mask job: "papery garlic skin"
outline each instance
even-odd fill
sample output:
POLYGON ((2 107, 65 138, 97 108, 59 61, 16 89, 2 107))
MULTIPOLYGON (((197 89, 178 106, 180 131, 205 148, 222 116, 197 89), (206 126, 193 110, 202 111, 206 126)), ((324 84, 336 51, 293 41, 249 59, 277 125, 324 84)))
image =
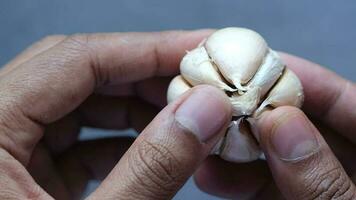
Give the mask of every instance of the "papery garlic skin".
POLYGON ((252 79, 247 85, 247 89, 251 89, 255 87, 260 87, 261 89, 261 94, 260 92, 261 97, 265 96, 266 94, 269 90, 282 74, 283 70, 284 70, 285 66, 282 62, 279 56, 276 52, 271 49, 270 48, 262 64, 252 79))
POLYGON ((232 27, 219 30, 210 36, 205 43, 206 50, 225 78, 239 89, 244 91, 245 89, 242 85, 249 81, 255 73, 261 64, 268 50, 267 44, 259 34, 249 29, 232 27))
POLYGON ((201 42, 197 48, 190 51, 187 54, 182 60, 180 67, 181 75, 174 78, 170 84, 167 95, 168 102, 171 102, 193 86, 201 84, 207 84, 212 85, 226 92, 229 97, 233 110, 233 119, 228 129, 226 134, 215 146, 212 151, 212 154, 219 154, 223 159, 234 162, 248 162, 263 157, 258 145, 259 138, 253 135, 257 129, 256 124, 256 120, 264 111, 285 105, 301 107, 304 98, 302 85, 297 76, 285 66, 276 52, 269 48, 264 39, 257 33, 249 29, 232 27, 218 30, 209 37, 201 42))
POLYGON ((187 80, 191 85, 195 86, 201 84, 209 84, 217 87, 220 89, 228 91, 237 91, 230 87, 224 82, 219 73, 215 65, 214 66, 209 57, 208 54, 203 46, 201 46, 191 51, 187 52, 186 56, 182 60, 180 66, 180 71, 185 80, 187 80))
POLYGON ((260 115, 267 106, 270 106, 274 108, 276 107, 289 105, 290 106, 301 107, 304 100, 304 97, 301 83, 298 78, 291 70, 287 69, 286 69, 284 73, 270 92, 267 97, 256 111, 254 115, 256 116, 260 115))
POLYGON ((261 88, 259 87, 254 87, 246 92, 245 94, 240 96, 241 95, 236 94, 229 98, 232 105, 233 115, 234 116, 246 116, 250 115, 255 111, 260 100, 261 88))
POLYGON ((255 160, 259 158, 261 154, 261 150, 249 130, 245 123, 242 118, 236 121, 232 121, 225 137, 225 143, 221 144, 223 145, 219 154, 221 158, 222 158, 228 161, 237 162, 247 162, 255 160))

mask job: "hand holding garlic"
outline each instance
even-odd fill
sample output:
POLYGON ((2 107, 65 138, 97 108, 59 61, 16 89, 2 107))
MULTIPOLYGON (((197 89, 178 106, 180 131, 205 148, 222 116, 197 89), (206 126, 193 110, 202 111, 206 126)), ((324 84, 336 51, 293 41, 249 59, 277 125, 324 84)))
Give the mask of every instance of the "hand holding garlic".
POLYGON ((264 39, 257 33, 251 30, 243 28, 226 28, 217 31, 204 41, 196 48, 188 52, 181 61, 180 68, 181 74, 173 79, 169 87, 167 97, 169 103, 177 98, 192 87, 201 84, 207 84, 212 85, 226 92, 230 99, 233 109, 233 113, 234 117, 226 134, 216 146, 212 153, 220 155, 223 159, 234 162, 246 162, 256 160, 262 155, 256 140, 252 134, 254 127, 254 120, 266 110, 285 105, 300 107, 304 98, 302 86, 296 75, 291 71, 285 67, 277 53, 270 49, 264 39))

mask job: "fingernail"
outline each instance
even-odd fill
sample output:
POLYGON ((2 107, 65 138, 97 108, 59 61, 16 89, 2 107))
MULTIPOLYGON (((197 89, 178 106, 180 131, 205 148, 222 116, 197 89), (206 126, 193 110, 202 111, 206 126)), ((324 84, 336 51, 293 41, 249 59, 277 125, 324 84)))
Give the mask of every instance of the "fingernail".
POLYGON ((229 119, 230 112, 228 106, 228 101, 226 97, 224 97, 222 93, 216 89, 209 87, 197 89, 183 102, 177 110, 175 114, 176 121, 195 135, 201 142, 205 143, 211 138, 219 132, 224 125, 229 119))
POLYGON ((286 114, 279 119, 276 123, 275 127, 273 127, 271 141, 273 145, 276 152, 281 159, 288 160, 298 160, 310 155, 316 152, 319 146, 316 138, 315 129, 306 117, 298 113, 293 114, 286 114))

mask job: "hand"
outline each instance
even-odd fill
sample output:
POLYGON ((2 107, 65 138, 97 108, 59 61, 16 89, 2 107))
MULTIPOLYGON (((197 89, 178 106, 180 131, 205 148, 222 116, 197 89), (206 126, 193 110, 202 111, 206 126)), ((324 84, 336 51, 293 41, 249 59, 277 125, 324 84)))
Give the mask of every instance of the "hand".
POLYGON ((173 196, 206 157, 218 139, 225 131, 231 118, 231 108, 227 98, 221 91, 209 86, 196 87, 165 108, 151 121, 165 103, 167 86, 171 76, 177 75, 180 60, 187 49, 195 47, 211 31, 203 31, 181 32, 143 33, 123 33, 62 36, 48 37, 32 46, 4 67, 0 74, 0 199, 78 199, 83 191, 88 180, 92 178, 105 179, 89 199, 165 199, 173 196), (116 129, 134 128, 140 131, 150 122, 124 155, 132 140, 127 138, 85 141, 77 141, 79 131, 82 126, 116 129), (110 174, 105 178, 110 169, 110 174))
POLYGON ((215 157, 211 158, 204 162, 195 175, 195 179, 199 187, 203 190, 216 195, 231 198, 254 199, 353 199, 356 195, 354 182, 356 179, 356 163, 355 159, 356 149, 356 88, 355 84, 342 78, 331 72, 315 64, 293 56, 281 53, 282 57, 289 68, 293 70, 301 80, 305 94, 305 100, 303 109, 315 123, 319 131, 301 110, 291 107, 280 107, 262 116, 258 122, 258 133, 261 146, 266 156, 268 165, 263 160, 245 164, 232 164, 215 157))

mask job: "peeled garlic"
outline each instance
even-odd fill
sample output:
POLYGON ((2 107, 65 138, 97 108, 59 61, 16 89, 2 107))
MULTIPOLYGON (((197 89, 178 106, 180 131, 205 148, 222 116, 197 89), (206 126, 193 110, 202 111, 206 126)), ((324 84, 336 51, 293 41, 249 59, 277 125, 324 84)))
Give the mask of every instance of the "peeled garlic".
POLYGON ((200 84, 210 84, 225 91, 229 97, 233 108, 233 115, 234 117, 226 134, 215 146, 212 153, 220 155, 223 159, 234 162, 247 162, 263 157, 258 145, 258 138, 255 139, 251 132, 256 129, 255 120, 260 114, 266 110, 285 105, 300 107, 304 98, 302 86, 297 76, 291 71, 285 67, 277 53, 268 47, 264 39, 257 33, 249 29, 232 27, 219 30, 214 33, 200 44, 197 48, 190 51, 182 60, 180 68, 182 76, 178 76, 172 80, 168 89, 167 97, 169 103, 177 98, 191 87, 200 84))

